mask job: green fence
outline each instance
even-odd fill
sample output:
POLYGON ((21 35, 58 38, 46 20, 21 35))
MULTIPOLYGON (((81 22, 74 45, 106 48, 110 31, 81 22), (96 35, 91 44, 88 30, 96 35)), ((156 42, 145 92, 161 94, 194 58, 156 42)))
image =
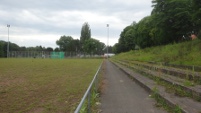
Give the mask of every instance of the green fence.
POLYGON ((51 58, 54 59, 64 59, 64 52, 51 52, 51 58))

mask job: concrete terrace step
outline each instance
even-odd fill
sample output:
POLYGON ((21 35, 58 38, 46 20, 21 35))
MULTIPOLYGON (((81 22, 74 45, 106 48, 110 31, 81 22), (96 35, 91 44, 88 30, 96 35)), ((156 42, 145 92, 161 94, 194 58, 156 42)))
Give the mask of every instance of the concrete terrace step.
MULTIPOLYGON (((158 72, 148 69, 140 67, 140 68, 136 66, 129 65, 129 68, 131 68, 144 73, 152 77, 149 78, 154 79, 158 78, 158 80, 163 81, 171 85, 175 85, 173 86, 181 88, 184 91, 188 93, 188 96, 198 101, 200 101, 201 99, 201 85, 187 86, 186 86, 183 84, 187 81, 186 80, 178 78, 178 77, 173 76, 169 76, 169 75, 158 72)), ((123 65, 128 66, 127 64, 123 62, 118 62, 121 63, 123 65)))
POLYGON ((159 71, 163 73, 165 73, 169 75, 175 76, 183 79, 187 79, 195 82, 196 83, 201 84, 201 72, 197 72, 194 70, 187 70, 178 68, 172 67, 161 65, 156 64, 144 63, 136 61, 124 61, 126 60, 120 62, 124 62, 130 65, 134 65, 133 64, 138 66, 147 68, 151 70, 154 70, 159 71))
POLYGON ((132 79, 135 81, 149 92, 153 92, 154 89, 157 89, 157 95, 165 101, 170 107, 174 108, 179 106, 179 110, 180 108, 183 113, 200 113, 201 111, 201 103, 193 100, 187 97, 179 97, 171 93, 168 93, 166 92, 164 87, 159 85, 153 80, 139 74, 128 68, 124 66, 113 62, 116 66, 117 66, 124 72, 132 79))
POLYGON ((186 69, 190 70, 194 69, 194 71, 199 72, 201 72, 201 66, 188 65, 184 65, 172 64, 161 62, 156 62, 150 61, 146 63, 152 64, 156 64, 161 65, 161 64, 165 66, 178 68, 181 69, 185 69, 186 71, 186 69))

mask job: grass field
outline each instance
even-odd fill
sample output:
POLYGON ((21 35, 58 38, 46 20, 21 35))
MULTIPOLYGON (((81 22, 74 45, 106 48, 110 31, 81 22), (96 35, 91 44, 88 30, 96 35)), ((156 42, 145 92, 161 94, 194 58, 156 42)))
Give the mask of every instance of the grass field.
POLYGON ((102 59, 64 59, 66 60, 52 59, 0 59, 0 113, 12 113, 16 112, 23 113, 67 113, 71 112, 75 109, 87 88, 91 81, 94 75, 102 61, 102 59))

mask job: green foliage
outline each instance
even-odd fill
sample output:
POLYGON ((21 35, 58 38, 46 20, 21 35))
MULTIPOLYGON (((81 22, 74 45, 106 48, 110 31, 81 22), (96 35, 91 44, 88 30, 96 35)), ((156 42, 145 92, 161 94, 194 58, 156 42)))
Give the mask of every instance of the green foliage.
POLYGON ((3 43, 0 43, 0 57, 3 57, 4 56, 3 47, 3 43))
POLYGON ((153 43, 152 39, 151 41, 150 30, 152 25, 151 24, 151 16, 149 16, 144 18, 137 24, 136 28, 136 32, 135 36, 136 34, 136 39, 134 39, 137 45, 141 47, 141 48, 150 47, 153 43))
MULTIPOLYGON (((8 42, 2 41, 0 39, 0 57, 6 57, 7 55, 7 48, 8 42)), ((21 49, 17 44, 9 42, 9 51, 17 51, 21 50, 21 49)))
POLYGON ((89 24, 86 22, 85 22, 82 27, 81 29, 80 44, 79 43, 80 47, 80 51, 88 54, 103 54, 103 49, 105 46, 105 44, 101 42, 100 41, 93 38, 91 38, 91 30, 89 24))
MULTIPOLYGON (((24 46, 20 47, 16 44, 11 42, 9 42, 9 51, 50 51, 48 52, 53 51, 53 48, 49 47, 46 48, 41 46, 30 47, 26 47, 24 46)), ((1 41, 0 39, 0 57, 6 57, 7 55, 7 45, 8 43, 4 41, 1 41)), ((59 49, 58 50, 59 52, 59 49)))
POLYGON ((200 59, 201 53, 201 40, 197 39, 198 40, 189 41, 177 44, 171 44, 163 46, 154 47, 137 50, 131 51, 124 53, 119 54, 112 57, 114 59, 127 60, 131 60, 146 62, 152 61, 153 62, 164 62, 174 64, 192 65, 199 66, 201 65, 201 57, 200 59))
POLYGON ((86 22, 85 22, 82 27, 81 30, 81 34, 80 39, 81 47, 82 47, 86 40, 90 39, 91 37, 91 32, 89 24, 86 22))
POLYGON ((181 107, 177 105, 173 107, 174 106, 170 106, 161 96, 160 97, 158 93, 159 93, 158 89, 155 87, 152 89, 152 93, 151 97, 155 99, 156 99, 157 103, 156 102, 156 107, 162 107, 169 112, 174 113, 182 113, 182 111, 181 107))
MULTIPOLYGON (((88 23, 84 23, 82 27, 80 40, 78 39, 73 39, 73 37, 71 36, 64 36, 66 35, 61 36, 59 40, 56 41, 56 43, 59 47, 60 48, 55 48, 54 51, 59 52, 59 51, 70 52, 74 52, 78 53, 80 52, 91 54, 96 54, 100 55, 104 53, 103 50, 103 49, 105 46, 106 45, 98 40, 91 38, 91 31, 88 23)), ((46 48, 41 46, 31 47, 19 47, 17 44, 9 42, 9 50, 12 51, 49 51, 49 52, 53 51, 53 48, 50 47, 46 48)), ((6 57, 7 53, 7 42, 3 41, 0 41, 0 57, 6 57)))
POLYGON ((191 40, 190 36, 192 35, 190 34, 195 34, 196 36, 201 37, 200 26, 201 22, 200 18, 201 12, 200 6, 201 8, 201 2, 198 0, 152 0, 152 5, 153 9, 151 15, 144 18, 137 23, 135 23, 126 27, 122 32, 120 36, 119 41, 114 47, 115 52, 118 53, 124 52, 136 49, 135 45, 139 46, 141 48, 147 48, 147 47, 163 45, 177 42, 175 43, 181 42, 185 40, 191 40))
POLYGON ((79 48, 79 43, 79 41, 77 42, 77 40, 75 40, 70 36, 64 36, 66 35, 63 36, 62 35, 60 39, 56 41, 56 44, 59 45, 60 49, 60 50, 64 51, 73 52, 71 51, 76 51, 77 48, 79 48), (78 43, 78 46, 74 44, 78 43))
POLYGON ((49 47, 48 46, 46 50, 48 51, 51 52, 53 51, 53 48, 49 47))
POLYGON ((86 53, 91 54, 99 54, 103 53, 103 49, 105 46, 105 44, 101 42, 98 42, 100 41, 92 38, 85 40, 83 47, 83 49, 86 53))
POLYGON ((183 84, 185 85, 183 86, 194 86, 194 83, 188 80, 185 80, 183 84))
POLYGON ((201 36, 201 26, 200 28, 201 22, 200 16, 201 14, 201 1, 199 0, 191 0, 192 2, 192 8, 194 13, 192 14, 193 20, 194 29, 196 33, 198 33, 199 36, 197 37, 201 38, 200 34, 201 36))
MULTIPOLYGON (((9 50, 12 51, 47 51, 49 52, 54 51, 58 52, 60 51, 69 52, 74 52, 78 53, 80 52, 91 54, 96 54, 100 55, 103 54, 103 49, 105 46, 105 44, 95 39, 92 39, 91 36, 91 32, 89 24, 86 22, 85 22, 82 27, 81 32, 80 40, 78 39, 73 39, 73 37, 71 36, 64 36, 66 35, 61 36, 59 40, 56 41, 56 44, 60 47, 53 50, 53 48, 49 47, 46 48, 41 46, 31 47, 19 47, 17 44, 9 42, 9 50)), ((7 42, 3 41, 0 40, 0 57, 6 57, 7 55, 7 42)))
POLYGON ((177 105, 178 106, 175 106, 174 110, 173 108, 173 113, 182 113, 181 107, 177 105))

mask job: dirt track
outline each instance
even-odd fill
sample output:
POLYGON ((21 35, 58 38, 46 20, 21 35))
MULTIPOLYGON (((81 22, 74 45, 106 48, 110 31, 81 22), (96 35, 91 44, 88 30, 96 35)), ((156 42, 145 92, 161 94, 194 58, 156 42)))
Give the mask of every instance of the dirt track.
POLYGON ((101 106, 100 108, 102 112, 100 113, 167 113, 161 108, 157 108, 155 105, 156 101, 152 98, 149 97, 150 94, 149 94, 141 87, 129 78, 128 77, 126 74, 119 69, 113 64, 107 60, 105 62, 104 87, 104 88, 102 92, 101 99, 101 106))

